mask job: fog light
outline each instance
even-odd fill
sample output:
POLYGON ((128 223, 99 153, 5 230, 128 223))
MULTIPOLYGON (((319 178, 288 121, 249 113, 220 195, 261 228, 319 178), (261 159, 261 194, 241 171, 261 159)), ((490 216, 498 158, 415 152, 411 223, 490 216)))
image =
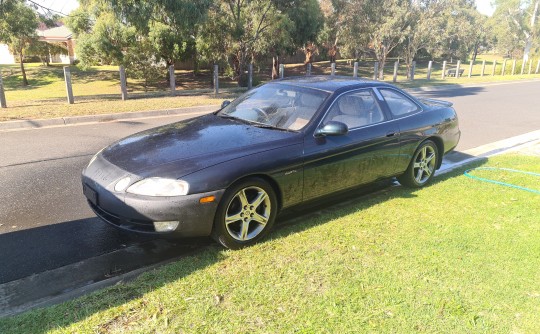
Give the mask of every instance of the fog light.
POLYGON ((179 221, 165 221, 163 222, 155 222, 153 223, 156 231, 159 232, 170 232, 176 230, 179 224, 179 221))

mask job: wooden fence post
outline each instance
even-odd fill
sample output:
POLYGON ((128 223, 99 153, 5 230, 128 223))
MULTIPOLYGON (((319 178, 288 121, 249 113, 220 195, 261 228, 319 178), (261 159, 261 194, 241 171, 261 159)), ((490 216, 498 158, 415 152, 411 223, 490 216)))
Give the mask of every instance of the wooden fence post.
POLYGON ((176 88, 176 82, 174 65, 170 65, 169 68, 170 86, 171 93, 174 97, 175 94, 176 88))
POLYGON ((218 95, 219 93, 219 65, 215 64, 214 67, 214 91, 215 95, 218 95))
POLYGON ((431 79, 432 65, 433 62, 431 61, 429 61, 428 65, 427 76, 427 80, 430 80, 431 79))
POLYGON ((337 63, 333 62, 331 64, 331 76, 334 76, 335 74, 336 68, 336 64, 337 63))
POLYGON ((491 76, 494 76, 496 71, 497 61, 495 60, 494 59, 493 64, 492 72, 491 76))
POLYGON ((397 82, 398 69, 399 65, 399 60, 395 62, 394 65, 393 81, 394 83, 397 82))
POLYGON ((128 99, 127 84, 127 80, 124 66, 121 65, 119 69, 120 75, 121 92, 122 98, 124 101, 128 99))
POLYGON ((516 63, 516 59, 514 59, 512 64, 512 68, 511 75, 515 75, 516 63))
POLYGON ((501 75, 504 76, 505 74, 507 59, 504 59, 501 72, 501 75))
POLYGON ((377 80, 378 78, 379 66, 379 62, 375 62, 374 65, 374 71, 373 80, 377 80))
POLYGON ((67 96, 67 100, 69 104, 74 104, 74 98, 73 94, 71 78, 70 67, 68 66, 64 66, 64 73, 66 89, 67 96))
POLYGON ((353 77, 356 78, 358 77, 358 62, 354 62, 353 73, 353 77))
POLYGON ((445 79, 446 74, 446 70, 447 62, 446 60, 444 61, 443 62, 442 73, 441 78, 444 79, 445 79))
POLYGON ((7 103, 4 90, 2 74, 1 69, 0 71, 0 107, 3 108, 7 108, 7 103))
POLYGON ((459 76, 461 61, 459 60, 457 61, 456 70, 455 77, 458 78, 459 76))
POLYGON ((483 77, 485 72, 486 60, 483 60, 482 64, 481 75, 483 77))
POLYGON ((280 64, 279 69, 279 76, 280 78, 284 78, 284 64, 280 64))
POLYGON ((470 63, 468 75, 469 78, 471 78, 473 67, 474 63, 472 59, 470 62, 470 63))
POLYGON ((312 68, 312 64, 310 63, 307 64, 306 74, 307 76, 311 76, 312 68))

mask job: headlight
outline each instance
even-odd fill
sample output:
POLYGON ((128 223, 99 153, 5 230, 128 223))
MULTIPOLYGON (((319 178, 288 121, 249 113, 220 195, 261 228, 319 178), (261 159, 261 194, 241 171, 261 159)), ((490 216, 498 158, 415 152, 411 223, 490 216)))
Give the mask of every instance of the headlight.
POLYGON ((148 196, 175 196, 186 195, 189 189, 189 185, 186 181, 179 180, 160 178, 154 177, 156 178, 150 178, 144 179, 135 183, 125 191, 132 194, 148 196))

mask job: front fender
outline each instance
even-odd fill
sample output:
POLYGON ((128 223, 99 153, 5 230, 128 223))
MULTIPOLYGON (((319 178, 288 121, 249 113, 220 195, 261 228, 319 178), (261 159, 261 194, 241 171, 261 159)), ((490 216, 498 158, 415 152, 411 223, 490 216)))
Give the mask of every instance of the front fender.
POLYGON ((287 146, 245 156, 228 161, 209 167, 188 175, 182 178, 190 184, 190 193, 205 192, 220 189, 225 189, 234 183, 243 178, 255 175, 261 175, 271 178, 278 186, 281 191, 281 197, 282 207, 287 207, 302 201, 303 191, 303 144, 301 143, 287 146))

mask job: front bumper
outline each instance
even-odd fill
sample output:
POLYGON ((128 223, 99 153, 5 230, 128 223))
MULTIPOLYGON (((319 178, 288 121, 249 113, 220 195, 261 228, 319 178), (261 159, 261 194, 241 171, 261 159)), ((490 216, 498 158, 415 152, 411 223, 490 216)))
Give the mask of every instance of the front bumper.
POLYGON ((204 193, 170 197, 159 197, 143 196, 114 191, 114 185, 119 179, 130 175, 99 156, 82 174, 83 191, 92 210, 104 221, 120 229, 139 233, 161 235, 169 235, 173 237, 190 237, 207 236, 211 233, 216 210, 224 190, 220 190, 204 193), (173 232, 156 232, 153 222, 162 222, 164 221, 178 221, 179 225, 173 232), (208 203, 200 203, 200 199, 209 196, 215 196, 215 201, 208 203))

